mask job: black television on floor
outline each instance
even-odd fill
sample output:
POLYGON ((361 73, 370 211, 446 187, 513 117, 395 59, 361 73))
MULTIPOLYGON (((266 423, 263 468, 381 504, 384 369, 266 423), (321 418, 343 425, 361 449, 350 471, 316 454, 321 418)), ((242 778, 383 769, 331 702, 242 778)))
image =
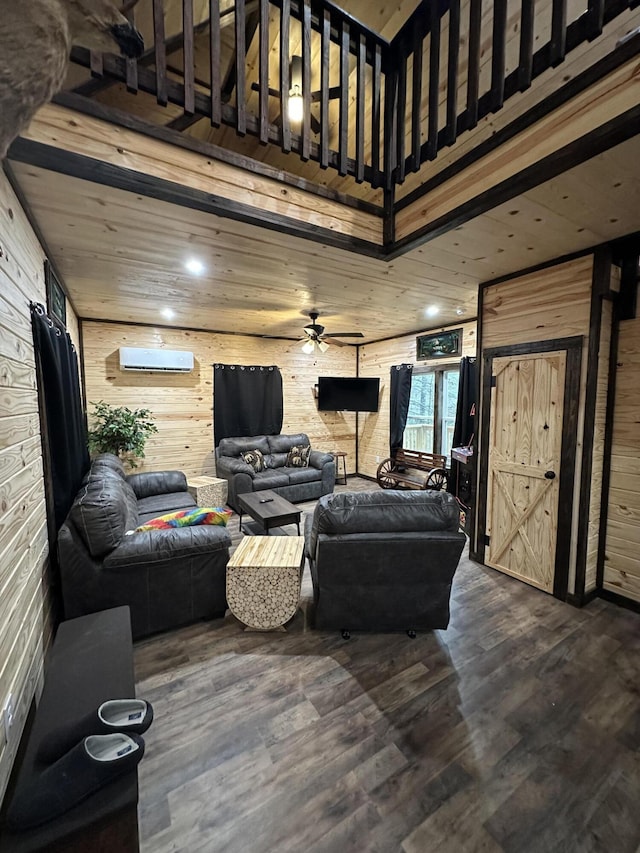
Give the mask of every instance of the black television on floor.
POLYGON ((374 412, 378 411, 379 403, 379 378, 339 377, 318 377, 318 411, 353 411, 374 412))

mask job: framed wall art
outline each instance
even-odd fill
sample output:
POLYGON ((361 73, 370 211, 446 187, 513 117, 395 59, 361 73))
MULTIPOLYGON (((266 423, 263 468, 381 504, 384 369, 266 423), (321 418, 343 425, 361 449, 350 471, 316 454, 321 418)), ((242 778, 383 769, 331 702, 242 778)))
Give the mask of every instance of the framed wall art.
POLYGON ((58 320, 66 327, 66 299, 64 291, 49 261, 45 260, 44 266, 45 270, 45 279, 47 303, 47 310, 50 316, 54 317, 58 320))
POLYGON ((417 360, 421 360, 450 357, 460 355, 461 351, 462 333, 462 329, 455 329, 441 332, 418 336, 416 339, 416 356, 417 360))

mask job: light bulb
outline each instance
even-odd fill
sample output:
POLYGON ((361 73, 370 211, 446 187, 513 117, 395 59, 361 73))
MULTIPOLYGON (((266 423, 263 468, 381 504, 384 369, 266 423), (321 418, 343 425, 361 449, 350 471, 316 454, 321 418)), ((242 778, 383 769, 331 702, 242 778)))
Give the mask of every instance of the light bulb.
POLYGON ((302 346, 302 351, 307 354, 312 354, 314 351, 314 342, 311 340, 304 342, 302 346))
POLYGON ((289 92, 288 109, 289 120, 294 123, 300 123, 303 118, 303 112, 304 108, 302 96, 297 87, 295 87, 289 92))
POLYGON ((185 262, 185 268, 191 273, 195 275, 199 275, 204 272, 205 267, 203 263, 199 260, 195 258, 191 258, 185 262))
POLYGON ((429 307, 428 307, 425 312, 427 316, 431 317, 435 316, 439 313, 439 309, 437 306, 433 305, 429 307))
POLYGON ((329 345, 325 342, 319 341, 318 343, 318 347, 322 353, 324 353, 329 349, 329 345))

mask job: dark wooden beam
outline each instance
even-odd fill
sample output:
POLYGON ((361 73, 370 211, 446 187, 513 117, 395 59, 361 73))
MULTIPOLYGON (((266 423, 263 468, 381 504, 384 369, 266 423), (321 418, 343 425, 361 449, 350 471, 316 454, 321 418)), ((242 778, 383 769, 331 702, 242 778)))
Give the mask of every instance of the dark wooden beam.
POLYGON ((455 210, 440 217, 397 242, 388 258, 393 259, 416 247, 461 225, 503 203, 551 179, 573 167, 637 135, 640 124, 640 104, 520 172, 485 191, 476 197, 458 206, 455 210))
POLYGON ((478 120, 478 106, 481 48, 481 34, 482 0, 471 0, 470 7, 470 24, 468 58, 467 101, 467 110, 469 129, 476 127, 478 120))
POLYGON ((439 98, 439 73, 440 59, 441 23, 437 3, 433 2, 430 6, 429 13, 430 25, 429 74, 428 123, 427 157, 430 161, 436 158, 438 150, 438 120, 439 98))
POLYGON ((522 0, 521 5, 521 26, 520 41, 519 64, 518 72, 519 76, 519 87, 520 91, 525 91, 530 87, 532 78, 533 64, 534 26, 534 22, 535 0, 522 0))
POLYGON ((10 159, 95 183, 123 190, 189 208, 213 214, 328 245, 380 259, 384 259, 384 250, 382 246, 362 239, 340 234, 332 230, 260 209, 219 196, 207 191, 186 187, 178 182, 165 180, 64 150, 19 137, 11 146, 10 159))
POLYGON ((493 11, 492 60, 491 88, 490 92, 491 100, 491 111, 494 112, 502 108, 505 97, 505 65, 506 43, 507 11, 507 0, 494 0, 493 11))
POLYGON ((374 51, 374 63, 372 73, 372 95, 371 132, 372 136, 371 151, 371 165, 374 178, 373 187, 376 188, 378 184, 375 178, 379 171, 380 167, 380 141, 381 119, 381 50, 380 45, 376 45, 374 51))
POLYGON ((341 90, 339 108, 339 139, 338 150, 339 160, 338 171, 341 176, 348 174, 347 164, 348 154, 348 129, 349 65, 349 50, 350 40, 349 23, 345 18, 342 22, 342 33, 340 57, 340 86, 341 90))
POLYGON ((556 67, 564 60, 566 51, 566 28, 567 8, 566 4, 567 0, 553 0, 552 7, 551 57, 551 63, 552 67, 556 67))
POLYGON ((400 184, 404 183, 406 171, 405 160, 405 141, 407 86, 407 50, 406 45, 402 44, 399 49, 396 60, 397 88, 396 139, 397 148, 396 159, 397 167, 395 177, 396 182, 400 184))
POLYGON ((411 148, 412 168, 414 172, 419 170, 420 166, 422 115, 421 109, 422 97, 423 57, 423 38, 417 27, 414 32, 412 49, 413 55, 412 109, 411 116, 412 131, 411 136, 411 148))
MULTIPOLYGON (((136 132, 200 154, 205 157, 212 158, 265 177, 341 204, 383 218, 383 208, 379 205, 357 198, 274 167, 231 150, 190 136, 183 135, 166 127, 153 124, 99 102, 69 93, 61 93, 53 97, 53 102, 61 106, 136 132)), ((335 168, 337 164, 337 156, 335 152, 331 152, 330 164, 335 168)), ((143 84, 153 80, 153 72, 145 68, 145 73, 149 76, 149 80, 144 79, 143 84)), ((200 96, 204 104, 208 102, 207 98, 196 93, 196 107, 200 96)), ((270 136, 277 135, 279 131, 271 125, 270 136)), ((370 170, 366 169, 366 180, 371 178, 370 170)), ((312 155, 318 155, 318 149, 312 150, 312 155)))
POLYGON ((331 19, 329 10, 324 8, 322 15, 321 46, 321 86, 320 95, 321 99, 320 124, 320 167, 326 170, 329 160, 329 106, 330 90, 329 86, 330 74, 331 19))
POLYGON ((204 118, 202 115, 195 113, 188 114, 184 112, 183 114, 173 119, 165 125, 168 128, 181 132, 186 130, 204 118))

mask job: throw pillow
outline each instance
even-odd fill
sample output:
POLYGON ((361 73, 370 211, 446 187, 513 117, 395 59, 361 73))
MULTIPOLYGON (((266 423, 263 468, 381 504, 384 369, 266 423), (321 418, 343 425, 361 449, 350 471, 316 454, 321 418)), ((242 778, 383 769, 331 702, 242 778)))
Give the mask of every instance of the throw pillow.
POLYGON ((310 445, 299 446, 295 445, 291 447, 287 456, 286 466, 300 468, 308 467, 309 463, 309 457, 311 449, 310 445))
POLYGON ((265 470, 266 467, 264 457, 261 451, 257 449, 255 449, 240 454, 242 459, 253 469, 255 473, 259 473, 265 470))
POLYGON ((137 527, 134 532, 140 532, 161 529, 175 528, 202 525, 213 525, 226 526, 229 519, 234 513, 224 507, 210 508, 204 508, 196 507, 196 508, 177 511, 154 518, 137 527))

